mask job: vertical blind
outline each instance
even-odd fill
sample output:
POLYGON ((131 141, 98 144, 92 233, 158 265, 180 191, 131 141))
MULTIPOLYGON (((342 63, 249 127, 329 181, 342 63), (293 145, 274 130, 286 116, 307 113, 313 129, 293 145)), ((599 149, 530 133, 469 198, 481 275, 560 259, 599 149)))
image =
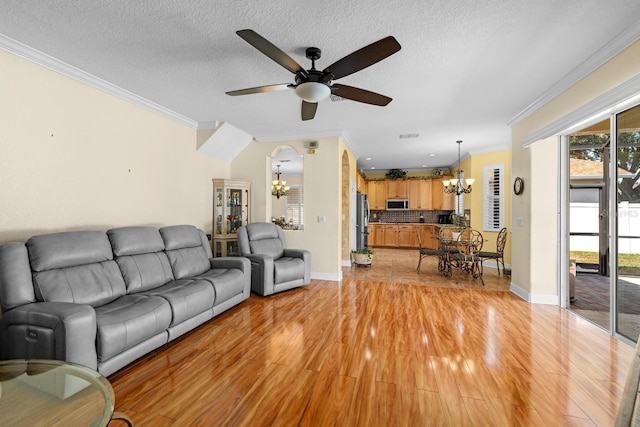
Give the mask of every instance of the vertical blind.
POLYGON ((483 174, 483 227, 484 231, 498 231, 503 227, 504 221, 504 167, 501 163, 500 165, 493 165, 484 167, 483 174))

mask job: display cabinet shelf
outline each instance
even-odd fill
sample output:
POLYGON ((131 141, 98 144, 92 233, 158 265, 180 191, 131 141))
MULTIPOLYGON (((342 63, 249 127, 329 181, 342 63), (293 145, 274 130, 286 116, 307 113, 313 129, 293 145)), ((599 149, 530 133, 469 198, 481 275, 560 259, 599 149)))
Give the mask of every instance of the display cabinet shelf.
POLYGON ((213 196, 213 221, 212 244, 212 252, 215 257, 228 256, 238 256, 237 233, 238 228, 249 223, 250 213, 250 190, 251 184, 247 181, 241 181, 221 179, 214 179, 213 182, 214 191, 213 196))

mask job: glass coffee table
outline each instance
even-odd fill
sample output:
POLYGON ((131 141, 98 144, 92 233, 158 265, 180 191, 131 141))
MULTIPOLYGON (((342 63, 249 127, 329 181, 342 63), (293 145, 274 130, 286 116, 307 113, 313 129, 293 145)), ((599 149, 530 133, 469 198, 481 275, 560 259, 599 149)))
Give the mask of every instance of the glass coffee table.
POLYGON ((109 381, 97 372, 86 367, 57 360, 10 360, 0 362, 0 425, 15 426, 37 426, 41 425, 54 426, 107 426, 111 420, 120 420, 133 427, 131 422, 124 414, 114 411, 114 393, 109 381))

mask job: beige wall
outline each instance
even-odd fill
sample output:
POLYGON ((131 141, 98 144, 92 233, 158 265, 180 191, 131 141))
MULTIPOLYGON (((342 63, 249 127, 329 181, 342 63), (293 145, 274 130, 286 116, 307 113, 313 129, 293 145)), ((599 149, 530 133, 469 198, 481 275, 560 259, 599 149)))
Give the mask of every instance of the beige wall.
POLYGON ((536 142, 528 148, 521 146, 526 137, 574 111, 580 107, 640 74, 640 41, 633 45, 538 110, 530 116, 515 125, 512 129, 512 176, 523 177, 526 187, 523 195, 514 199, 512 204, 513 242, 512 261, 512 286, 526 294, 525 297, 533 301, 550 302, 557 301, 558 289, 557 277, 558 261, 557 255, 558 192, 560 180, 560 172, 558 166, 558 137, 552 137, 545 140, 536 142))
POLYGON ((192 224, 211 232, 212 177, 229 177, 229 164, 196 153, 197 131, 133 104, 4 51, 0 50, 1 77, 0 84, 0 242, 25 239, 35 234, 62 230, 83 229, 106 229, 115 226, 192 224))
POLYGON ((496 251, 496 245, 498 232, 489 232, 483 230, 483 218, 482 214, 483 204, 483 168, 487 166, 502 164, 504 168, 504 225, 508 230, 507 241, 505 249, 505 263, 510 265, 511 255, 511 231, 512 227, 510 219, 512 193, 511 164, 511 150, 502 150, 494 152, 477 154, 470 156, 462 162, 462 168, 465 172, 465 177, 475 179, 473 187, 473 191, 465 196, 465 208, 470 209, 471 215, 471 227, 481 231, 485 240, 483 247, 483 251, 496 251))
POLYGON ((297 140, 261 143, 253 140, 231 163, 230 172, 232 179, 248 180, 252 182, 251 209, 251 222, 270 221, 271 215, 271 198, 270 187, 272 178, 271 169, 271 158, 281 147, 290 146, 303 155, 304 177, 304 230, 285 230, 287 245, 292 248, 303 248, 312 252, 312 277, 321 279, 336 280, 341 277, 341 185, 342 143, 339 137, 317 138, 320 147, 315 154, 308 154, 304 146, 306 140, 297 140), (318 216, 324 216, 327 221, 321 224, 318 220, 318 216))

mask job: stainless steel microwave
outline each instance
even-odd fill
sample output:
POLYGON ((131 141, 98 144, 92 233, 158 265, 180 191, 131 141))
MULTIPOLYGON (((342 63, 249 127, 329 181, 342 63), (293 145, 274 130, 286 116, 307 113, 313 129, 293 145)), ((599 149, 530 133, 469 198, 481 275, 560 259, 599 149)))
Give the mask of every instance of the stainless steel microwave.
POLYGON ((386 210, 409 210, 409 200, 407 199, 386 199, 386 210))

